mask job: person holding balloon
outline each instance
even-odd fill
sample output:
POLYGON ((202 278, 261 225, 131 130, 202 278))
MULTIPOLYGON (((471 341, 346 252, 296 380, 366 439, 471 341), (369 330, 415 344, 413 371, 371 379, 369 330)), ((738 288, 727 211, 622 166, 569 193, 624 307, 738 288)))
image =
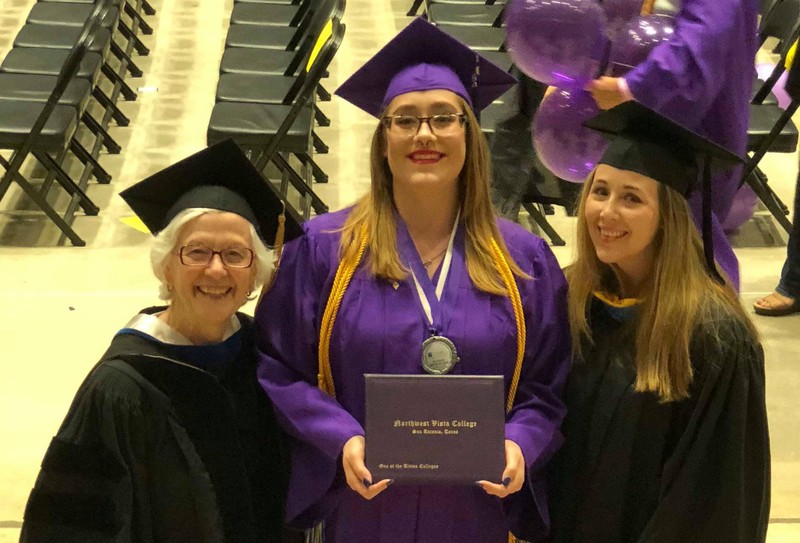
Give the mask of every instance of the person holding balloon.
POLYGON ((764 359, 757 333, 731 286, 718 270, 710 246, 700 240, 685 198, 695 188, 707 198, 711 173, 741 162, 736 155, 632 100, 590 119, 588 126, 612 137, 611 144, 586 182, 579 203, 576 261, 565 270, 569 286, 569 316, 572 330, 574 359, 566 389, 567 416, 562 426, 565 442, 550 467, 551 543, 764 543, 770 507, 770 456, 765 399, 764 359))
MULTIPOLYGON (((759 4, 757 0, 663 0, 655 3, 653 17, 665 18, 675 10, 672 30, 664 41, 656 45, 642 61, 636 63, 631 70, 618 77, 611 75, 596 78, 587 87, 601 109, 608 109, 624 101, 634 99, 740 155, 746 153, 749 106, 755 73, 754 62, 757 49, 757 19, 759 4)), ((740 186, 742 167, 738 166, 714 178, 713 187, 713 210, 716 221, 714 236, 715 252, 734 285, 738 288, 738 262, 723 231, 723 225, 728 228, 740 226, 725 224, 740 186)), ((754 206, 756 200, 749 187, 744 187, 742 195, 754 206)), ((614 45, 609 68, 614 75, 624 70, 614 66, 614 45)), ((699 217, 699 201, 696 197, 692 201, 695 217, 699 217)), ((625 40, 624 27, 617 39, 625 40)))
MULTIPOLYGON (((557 92, 543 101, 538 115, 551 111, 575 128, 567 131, 551 128, 554 123, 534 120, 534 138, 540 158, 550 168, 550 157, 567 171, 553 173, 580 183, 603 152, 595 137, 579 126, 591 116, 587 100, 601 109, 607 109, 628 100, 635 100, 742 156, 745 152, 750 98, 755 74, 754 61, 757 44, 758 0, 658 0, 650 14, 650 3, 637 0, 566 0, 562 2, 548 2, 541 0, 511 0, 506 11, 507 45, 512 60, 531 77, 557 87, 557 92), (591 94, 588 100, 583 89, 591 94)), ((734 286, 738 288, 738 263, 722 227, 731 210, 743 170, 738 166, 715 178, 713 186, 714 244, 717 258, 734 286)), ((695 216, 699 220, 699 201, 694 197, 691 203, 695 216)))

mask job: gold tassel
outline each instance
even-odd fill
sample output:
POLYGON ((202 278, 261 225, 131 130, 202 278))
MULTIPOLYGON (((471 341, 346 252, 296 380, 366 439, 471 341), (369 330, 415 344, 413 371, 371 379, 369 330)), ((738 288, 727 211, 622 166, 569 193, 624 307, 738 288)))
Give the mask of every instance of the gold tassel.
POLYGON ((284 210, 278 217, 278 224, 275 237, 273 250, 274 256, 274 268, 271 277, 263 284, 257 303, 260 304, 262 298, 271 288, 275 281, 280 263, 284 241, 285 229, 285 203, 284 206, 284 210))
POLYGON ((655 0, 644 0, 642 6, 642 8, 640 14, 644 16, 651 15, 653 11, 655 0))

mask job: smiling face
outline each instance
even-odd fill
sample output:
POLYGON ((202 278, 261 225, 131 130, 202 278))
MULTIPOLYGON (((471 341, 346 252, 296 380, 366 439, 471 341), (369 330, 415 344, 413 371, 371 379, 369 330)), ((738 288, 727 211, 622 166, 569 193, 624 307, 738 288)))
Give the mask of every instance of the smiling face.
POLYGON ((210 263, 203 266, 188 266, 181 263, 179 252, 182 246, 202 246, 218 251, 238 247, 252 249, 250 222, 235 213, 218 213, 206 213, 186 223, 180 231, 174 251, 168 258, 165 270, 165 278, 172 287, 173 296, 169 309, 170 317, 169 322, 175 329, 189 337, 190 331, 217 326, 226 326, 229 319, 244 303, 254 283, 256 269, 255 262, 249 268, 234 268, 223 265, 220 255, 214 255, 210 263))
POLYGON ((638 173, 601 164, 596 169, 585 203, 584 213, 590 236, 599 260, 614 267, 616 271, 637 283, 648 274, 653 266, 655 256, 654 243, 659 224, 659 184, 654 180, 638 173))
MULTIPOLYGON (((395 186, 418 187, 439 184, 457 184, 459 176, 464 166, 466 154, 465 126, 458 120, 456 126, 442 131, 432 119, 433 130, 428 122, 422 122, 416 132, 400 129, 396 124, 386 129, 386 156, 395 186)), ((401 116, 432 117, 438 115, 463 114, 462 101, 455 93, 447 90, 428 90, 411 92, 395 97, 386 108, 386 116, 401 116)))

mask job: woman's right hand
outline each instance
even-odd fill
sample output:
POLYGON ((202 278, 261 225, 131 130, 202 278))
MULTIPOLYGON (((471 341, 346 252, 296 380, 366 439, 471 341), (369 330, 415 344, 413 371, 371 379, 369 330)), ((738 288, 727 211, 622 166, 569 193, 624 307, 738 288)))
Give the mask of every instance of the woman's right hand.
POLYGON ((385 479, 373 484, 372 481, 372 476, 364 464, 365 452, 365 438, 362 436, 354 436, 347 441, 344 446, 342 452, 342 462, 348 486, 364 498, 370 500, 385 490, 394 481, 389 479, 385 479))

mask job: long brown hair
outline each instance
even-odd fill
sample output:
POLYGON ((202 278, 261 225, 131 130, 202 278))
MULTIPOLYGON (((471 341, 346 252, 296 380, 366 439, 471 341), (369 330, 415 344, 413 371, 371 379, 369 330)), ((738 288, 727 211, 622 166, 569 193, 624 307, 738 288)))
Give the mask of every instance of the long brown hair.
MULTIPOLYGON (((461 105, 467 117, 465 125, 466 147, 466 160, 459 179, 458 194, 461 216, 466 232, 466 260, 468 272, 473 283, 479 290, 504 296, 506 292, 502 278, 496 268, 491 249, 491 239, 495 239, 515 275, 519 277, 528 277, 513 260, 497 228, 492 208, 489 187, 491 177, 488 148, 476 117, 467 103, 460 98, 461 105)), ((373 275, 392 281, 400 281, 406 278, 408 270, 401 260, 397 248, 392 176, 385 154, 387 143, 385 125, 380 121, 373 135, 370 152, 371 190, 356 203, 342 229, 340 252, 342 260, 352 258, 358 249, 358 241, 362 227, 366 227, 368 239, 367 244, 367 264, 373 275)))
MULTIPOLYGON (((656 393, 663 402, 687 398, 693 377, 689 349, 694 331, 700 326, 714 327, 714 317, 720 310, 742 323, 755 339, 759 336, 729 283, 721 285, 710 276, 705 266, 702 243, 692 220, 688 204, 683 196, 659 183, 659 227, 653 242, 655 261, 650 276, 643 289, 636 327, 636 391, 656 393)), ((587 314, 595 290, 618 293, 617 281, 611 267, 598 259, 590 237, 585 216, 585 206, 594 178, 593 172, 585 183, 579 200, 576 260, 566 271, 569 286, 568 303, 574 354, 579 359, 584 355, 583 348, 593 340, 587 314)))

